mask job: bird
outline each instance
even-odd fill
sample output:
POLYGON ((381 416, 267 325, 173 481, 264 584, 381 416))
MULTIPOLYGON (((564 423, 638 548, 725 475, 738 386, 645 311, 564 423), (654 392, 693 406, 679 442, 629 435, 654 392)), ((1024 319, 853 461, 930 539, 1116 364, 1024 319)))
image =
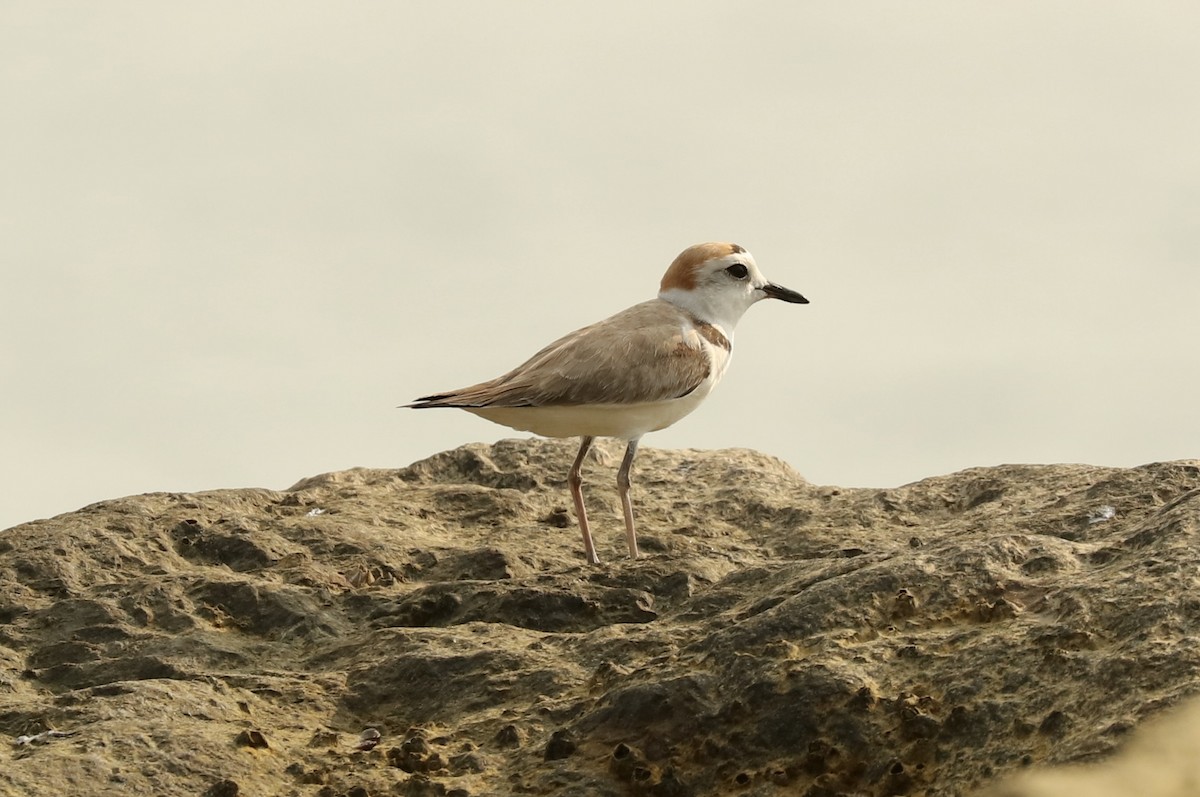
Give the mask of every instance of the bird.
POLYGON ((617 478, 630 558, 639 558, 631 496, 631 470, 642 436, 672 425, 696 409, 724 376, 731 358, 734 328, 749 306, 767 297, 801 305, 809 302, 802 294, 766 280, 746 248, 728 242, 707 242, 689 246, 675 258, 662 277, 658 296, 559 338, 510 371, 490 380, 459 389, 423 396, 401 407, 418 409, 457 408, 510 428, 552 438, 582 438, 567 479, 588 563, 599 564, 583 500, 582 465, 596 437, 612 437, 628 442, 617 478))

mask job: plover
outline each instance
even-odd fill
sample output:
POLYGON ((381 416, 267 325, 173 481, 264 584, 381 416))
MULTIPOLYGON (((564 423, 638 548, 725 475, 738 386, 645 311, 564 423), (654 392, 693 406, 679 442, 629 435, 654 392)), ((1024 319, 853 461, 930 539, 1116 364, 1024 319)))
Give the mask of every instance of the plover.
POLYGON ((583 502, 581 468, 595 437, 615 437, 629 442, 617 478, 630 558, 637 558, 638 550, 630 492, 630 470, 642 435, 666 428, 693 411, 713 389, 729 367, 734 326, 749 307, 764 297, 805 304, 809 301, 799 293, 765 280, 748 251, 733 243, 704 243, 691 246, 678 255, 662 277, 658 296, 556 340, 516 368, 497 378, 457 390, 425 396, 403 406, 420 409, 436 407, 460 408, 494 422, 547 437, 582 437, 580 449, 567 477, 589 564, 599 563, 583 502))

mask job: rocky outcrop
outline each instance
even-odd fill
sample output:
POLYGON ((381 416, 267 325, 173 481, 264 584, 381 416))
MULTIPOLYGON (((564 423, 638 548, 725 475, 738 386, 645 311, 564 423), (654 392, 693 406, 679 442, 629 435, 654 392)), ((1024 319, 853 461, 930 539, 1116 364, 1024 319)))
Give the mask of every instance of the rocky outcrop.
POLYGON ((250 489, 127 497, 0 532, 0 734, 0 791, 13 794, 581 795, 964 794, 1026 768, 1104 759, 1143 721, 1199 691, 1200 463, 1185 461, 1122 469, 1069 465, 983 467, 887 490, 812 486, 784 463, 750 451, 642 451, 634 490, 644 559, 627 561, 613 477, 616 461, 588 463, 585 486, 602 565, 586 566, 564 483, 575 444, 512 440, 455 449, 399 470, 351 470, 309 478, 285 491, 250 489))

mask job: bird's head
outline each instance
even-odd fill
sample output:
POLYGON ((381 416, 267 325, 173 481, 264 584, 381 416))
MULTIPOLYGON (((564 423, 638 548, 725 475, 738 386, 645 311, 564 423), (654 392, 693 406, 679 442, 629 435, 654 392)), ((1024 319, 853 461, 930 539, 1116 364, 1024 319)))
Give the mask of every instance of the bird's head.
POLYGON ((747 309, 762 298, 773 298, 792 303, 808 303, 807 299, 799 293, 770 282, 762 275, 750 253, 736 243, 710 242, 690 246, 677 256, 662 278, 659 297, 688 311, 700 319, 720 326, 730 332, 747 309))

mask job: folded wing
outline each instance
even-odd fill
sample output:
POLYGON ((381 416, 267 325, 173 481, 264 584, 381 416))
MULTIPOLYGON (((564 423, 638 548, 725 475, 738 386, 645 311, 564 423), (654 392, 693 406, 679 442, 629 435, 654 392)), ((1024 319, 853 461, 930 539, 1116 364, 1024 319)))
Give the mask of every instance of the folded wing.
POLYGON ((416 408, 439 407, 533 407, 654 402, 679 398, 693 391, 709 377, 712 366, 710 355, 691 321, 671 304, 657 299, 634 306, 605 320, 573 332, 548 345, 523 364, 498 378, 458 390, 426 396, 406 406, 416 408))

